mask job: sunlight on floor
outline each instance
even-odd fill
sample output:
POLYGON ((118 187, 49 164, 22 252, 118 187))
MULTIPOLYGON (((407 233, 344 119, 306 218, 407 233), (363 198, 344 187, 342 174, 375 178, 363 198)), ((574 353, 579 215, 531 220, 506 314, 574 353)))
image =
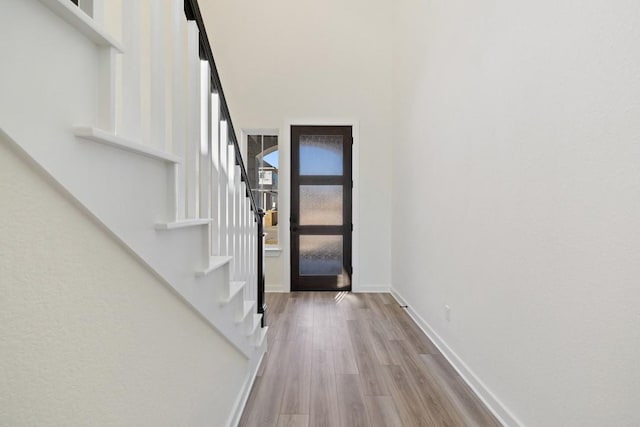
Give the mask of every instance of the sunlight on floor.
POLYGON ((350 292, 343 291, 341 292, 337 292, 335 296, 334 297, 334 301, 335 299, 336 303, 340 303, 349 293, 350 292))

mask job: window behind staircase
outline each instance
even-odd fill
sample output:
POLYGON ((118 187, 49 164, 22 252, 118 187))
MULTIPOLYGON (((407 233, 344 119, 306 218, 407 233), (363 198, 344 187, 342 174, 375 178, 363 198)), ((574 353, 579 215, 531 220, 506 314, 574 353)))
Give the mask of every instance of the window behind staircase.
POLYGON ((278 168, 279 164, 278 139, 278 135, 250 134, 247 137, 248 168, 247 172, 250 180, 250 185, 253 190, 255 199, 261 209, 265 210, 265 230, 266 236, 265 240, 267 245, 278 245, 278 168))

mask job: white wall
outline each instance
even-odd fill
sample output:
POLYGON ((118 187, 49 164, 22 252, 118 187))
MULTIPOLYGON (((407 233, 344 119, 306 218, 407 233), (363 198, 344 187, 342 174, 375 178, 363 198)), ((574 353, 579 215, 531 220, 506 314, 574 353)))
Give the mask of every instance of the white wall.
POLYGON ((0 140, 0 288, 0 393, 0 425, 77 425, 218 426, 225 425, 247 374, 247 359, 93 222, 49 184, 0 140))
POLYGON ((396 2, 394 68, 393 286, 519 421, 528 426, 640 426, 637 404, 640 393, 640 106, 640 4, 636 1, 483 1, 404 0, 396 2), (451 305, 451 322, 445 321, 444 304, 451 305))
MULTIPOLYGON (((390 168, 391 106, 391 3, 385 0, 368 1, 364 0, 313 2, 309 1, 277 0, 270 2, 253 2, 229 0, 204 0, 200 3, 238 136, 241 129, 258 128, 280 128, 281 143, 288 144, 287 121, 323 120, 332 121, 359 121, 360 134, 359 201, 359 266, 354 266, 361 287, 390 284, 391 202, 391 172, 390 168)), ((285 289, 289 289, 287 264, 289 258, 286 246, 278 264, 267 262, 267 282, 276 287, 269 277, 283 277, 285 289), (274 265, 286 271, 275 271, 274 265)), ((282 219, 289 218, 287 159, 281 159, 280 206, 282 219)), ((288 245, 288 221, 281 219, 281 240, 288 245)))

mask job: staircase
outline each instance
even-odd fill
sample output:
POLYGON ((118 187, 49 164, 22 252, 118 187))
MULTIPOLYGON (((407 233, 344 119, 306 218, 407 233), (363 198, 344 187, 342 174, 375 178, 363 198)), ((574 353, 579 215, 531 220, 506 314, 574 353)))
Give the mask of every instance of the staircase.
POLYGON ((0 27, 6 30, 2 51, 4 56, 0 80, 0 133, 41 169, 112 236, 220 333, 247 358, 252 371, 266 350, 262 215, 252 195, 242 156, 246 149, 237 139, 198 5, 196 0, 147 0, 133 1, 87 0, 7 0, 2 8, 12 11, 0 17, 0 27))

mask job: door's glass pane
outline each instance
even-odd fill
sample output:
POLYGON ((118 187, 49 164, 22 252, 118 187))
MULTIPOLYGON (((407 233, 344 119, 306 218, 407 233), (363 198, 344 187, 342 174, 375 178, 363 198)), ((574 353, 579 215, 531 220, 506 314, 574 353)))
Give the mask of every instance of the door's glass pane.
POLYGON ((300 225, 343 225, 343 187, 340 185, 300 185, 300 225))
POLYGON ((311 275, 318 275, 337 276, 342 274, 343 262, 343 236, 316 235, 302 235, 300 238, 299 263, 300 276, 311 275))
POLYGON ((343 137, 340 135, 302 135, 300 138, 300 175, 313 175, 334 176, 343 174, 343 137))

